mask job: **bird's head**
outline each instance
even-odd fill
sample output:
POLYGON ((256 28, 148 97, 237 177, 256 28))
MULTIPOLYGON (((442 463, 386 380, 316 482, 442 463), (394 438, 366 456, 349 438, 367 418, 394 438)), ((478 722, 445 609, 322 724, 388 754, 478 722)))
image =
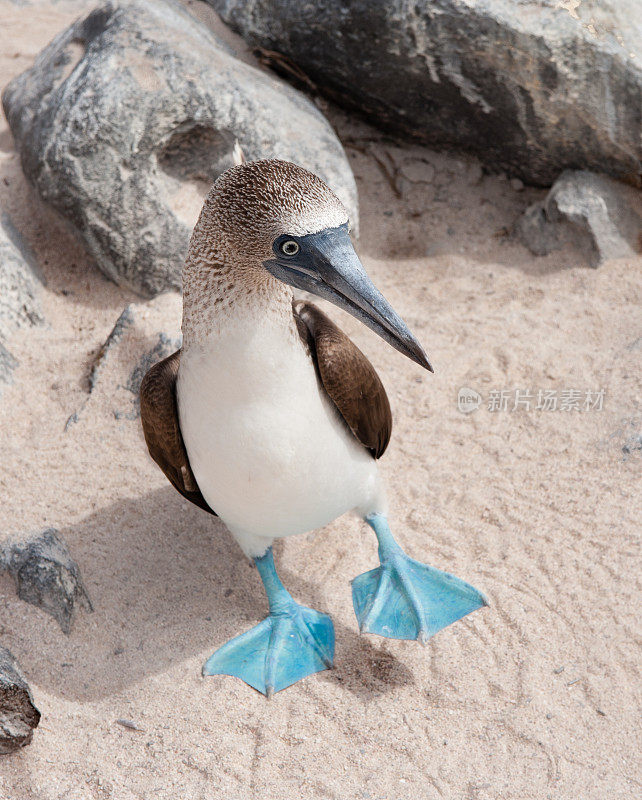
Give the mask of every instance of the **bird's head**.
POLYGON ((207 200, 203 213, 216 221, 217 237, 227 254, 238 253, 245 260, 259 265, 277 279, 291 286, 314 294, 340 307, 364 323, 396 349, 426 369, 433 371, 423 349, 404 322, 370 280, 354 249, 349 232, 347 211, 331 189, 314 174, 292 163, 274 159, 240 163, 219 176, 207 200))

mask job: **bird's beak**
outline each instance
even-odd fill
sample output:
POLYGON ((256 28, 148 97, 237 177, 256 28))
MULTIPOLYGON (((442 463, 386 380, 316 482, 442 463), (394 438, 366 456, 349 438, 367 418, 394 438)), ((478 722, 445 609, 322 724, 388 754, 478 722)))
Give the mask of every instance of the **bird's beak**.
POLYGON ((393 347, 421 366, 432 372, 432 368, 422 347, 404 322, 370 280, 353 247, 346 224, 336 228, 328 228, 318 233, 297 237, 282 236, 274 242, 275 258, 263 263, 272 275, 294 287, 313 293, 347 311, 370 328, 393 347), (296 255, 286 255, 280 249, 282 244, 293 240, 300 246, 296 255))

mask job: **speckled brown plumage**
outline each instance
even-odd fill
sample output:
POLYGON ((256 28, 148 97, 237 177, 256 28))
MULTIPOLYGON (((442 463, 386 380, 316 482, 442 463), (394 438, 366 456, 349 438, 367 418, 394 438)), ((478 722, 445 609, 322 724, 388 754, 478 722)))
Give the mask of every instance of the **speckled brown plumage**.
POLYGON ((238 164, 229 169, 219 177, 208 194, 191 238, 183 275, 184 312, 183 317, 184 344, 187 348, 193 341, 206 339, 225 322, 226 310, 240 302, 249 309, 260 304, 261 312, 281 316, 291 316, 291 290, 267 272, 261 264, 273 256, 272 245, 275 238, 285 232, 295 235, 303 235, 348 222, 348 212, 326 184, 310 172, 292 163, 273 159, 238 164))

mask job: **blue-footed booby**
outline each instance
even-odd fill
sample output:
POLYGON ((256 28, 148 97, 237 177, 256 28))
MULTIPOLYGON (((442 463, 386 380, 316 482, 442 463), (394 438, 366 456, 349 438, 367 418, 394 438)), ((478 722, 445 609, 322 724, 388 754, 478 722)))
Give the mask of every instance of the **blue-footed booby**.
POLYGON ((270 612, 257 626, 221 646, 204 664, 203 675, 227 674, 238 677, 268 696, 308 675, 333 666, 334 630, 330 616, 298 604, 279 581, 272 554, 273 539, 303 533, 322 526, 349 511, 356 511, 373 530, 378 540, 380 566, 352 580, 353 605, 361 631, 393 638, 425 641, 439 630, 485 604, 484 596, 467 582, 408 557, 394 539, 387 521, 385 493, 376 467, 390 440, 392 420, 388 399, 378 375, 364 355, 326 315, 310 302, 293 302, 293 288, 312 293, 348 311, 412 361, 433 371, 420 344, 368 277, 351 243, 346 209, 328 186, 315 175, 292 163, 271 159, 236 164, 221 175, 210 190, 191 238, 183 273, 183 344, 181 350, 150 369, 141 386, 141 417, 149 452, 178 491, 206 511, 219 516, 261 574, 270 612))

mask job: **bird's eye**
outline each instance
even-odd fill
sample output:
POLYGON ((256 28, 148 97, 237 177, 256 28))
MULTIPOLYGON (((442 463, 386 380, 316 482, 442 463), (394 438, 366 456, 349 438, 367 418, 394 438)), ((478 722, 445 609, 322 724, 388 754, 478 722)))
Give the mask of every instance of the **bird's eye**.
POLYGON ((294 256, 299 252, 300 248, 299 244, 293 240, 287 240, 282 243, 280 248, 283 253, 288 256, 294 256))

